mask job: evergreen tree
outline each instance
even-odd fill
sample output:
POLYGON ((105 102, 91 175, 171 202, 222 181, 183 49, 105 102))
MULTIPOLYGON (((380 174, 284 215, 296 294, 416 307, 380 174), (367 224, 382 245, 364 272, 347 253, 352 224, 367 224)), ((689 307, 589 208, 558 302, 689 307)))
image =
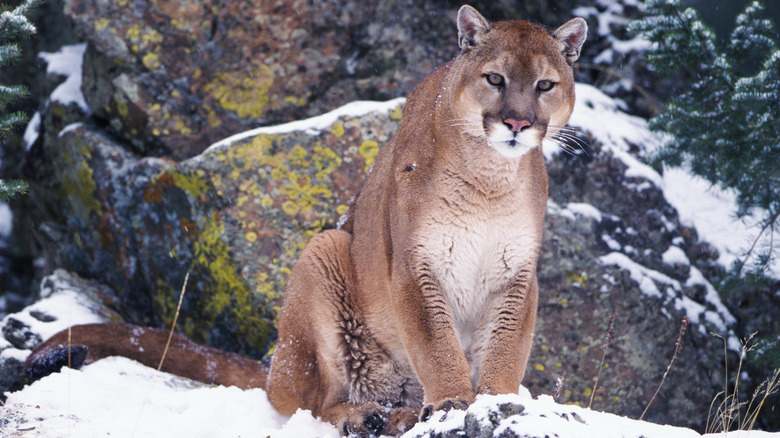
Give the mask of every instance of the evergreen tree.
MULTIPOLYGON (((16 61, 20 55, 20 48, 14 41, 20 37, 29 37, 36 33, 36 27, 29 22, 25 15, 39 0, 25 0, 15 8, 1 11, 0 16, 0 67, 16 61)), ((28 95, 28 90, 20 85, 0 85, 0 138, 5 137, 14 129, 26 123, 28 117, 21 111, 7 112, 7 107, 28 95)), ((5 181, 0 179, 0 200, 4 201, 17 194, 26 192, 27 184, 23 181, 5 181)))
MULTIPOLYGON (((669 101, 664 110, 650 121, 651 128, 668 132, 673 136, 658 153, 657 159, 665 164, 675 166, 685 165, 693 172, 715 185, 736 191, 739 217, 754 213, 763 214, 759 237, 774 232, 780 225, 780 166, 776 157, 780 154, 780 52, 773 38, 774 30, 771 20, 760 18, 764 8, 760 1, 754 1, 736 19, 736 25, 725 47, 719 48, 713 31, 703 24, 694 8, 684 8, 679 0, 647 0, 644 5, 647 16, 630 24, 630 31, 641 34, 654 44, 646 57, 660 74, 669 75, 685 71, 693 78, 690 83, 680 84, 678 93, 669 101), (743 73, 758 59, 765 59, 754 76, 743 73)), ((775 254, 772 247, 757 248, 751 247, 744 260, 735 266, 735 273, 741 274, 746 259, 753 253, 760 251, 755 268, 761 273, 775 254)))

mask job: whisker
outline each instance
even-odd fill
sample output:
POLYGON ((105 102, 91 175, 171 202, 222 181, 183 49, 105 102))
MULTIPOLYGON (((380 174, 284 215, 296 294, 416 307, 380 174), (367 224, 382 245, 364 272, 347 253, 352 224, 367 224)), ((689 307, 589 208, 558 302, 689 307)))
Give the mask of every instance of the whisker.
POLYGON ((568 134, 563 133, 559 133, 551 138, 557 138, 566 143, 572 146, 577 146, 583 149, 589 149, 589 144, 584 140, 578 137, 568 134))
POLYGON ((550 137, 561 149, 574 156, 579 156, 581 151, 590 158, 590 146, 587 141, 576 135, 582 133, 578 130, 567 126, 560 127, 550 126, 554 129, 558 129, 558 132, 554 135, 550 137))
POLYGON ((575 157, 579 155, 576 153, 577 149, 576 149, 571 146, 556 139, 552 139, 555 144, 564 152, 570 155, 575 157))
POLYGON ((573 128, 563 127, 564 128, 559 128, 559 132, 561 132, 573 134, 581 134, 581 131, 578 130, 573 128))

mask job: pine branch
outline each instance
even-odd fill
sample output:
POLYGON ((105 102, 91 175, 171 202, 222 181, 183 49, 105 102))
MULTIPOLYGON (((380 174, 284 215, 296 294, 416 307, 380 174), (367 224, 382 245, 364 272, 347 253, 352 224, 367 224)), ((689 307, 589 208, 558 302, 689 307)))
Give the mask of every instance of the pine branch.
MULTIPOLYGON (((7 10, 0 13, 0 41, 5 42, 20 37, 27 37, 36 33, 36 28, 25 16, 33 6, 40 2, 40 0, 26 0, 12 10, 7 10)), ((21 85, 0 85, 0 137, 5 137, 13 130, 23 125, 28 119, 27 115, 19 111, 4 114, 7 107, 30 95, 28 89, 21 85)), ((0 66, 8 64, 16 60, 20 55, 20 50, 17 44, 2 44, 0 48, 0 66)), ((2 196, 9 196, 13 191, 4 191, 2 196)))
POLYGON ((28 119, 28 117, 25 113, 21 112, 16 112, 0 116, 0 138, 5 137, 11 133, 15 129, 20 127, 26 123, 28 119))
POLYGON ((11 63, 17 59, 21 54, 19 47, 15 44, 9 44, 5 45, 0 45, 0 66, 11 63))
POLYGON ((770 217, 765 220, 763 225, 748 251, 745 253, 736 270, 736 275, 740 276, 747 261, 754 250, 757 244, 768 229, 770 233, 770 256, 772 251, 775 225, 780 217, 780 210, 778 210, 770 217))
POLYGON ((6 181, 0 179, 0 201, 6 202, 18 195, 26 195, 29 187, 27 182, 20 180, 12 180, 6 181))
POLYGON ((29 93, 28 89, 22 85, 10 86, 0 85, 0 109, 4 108, 8 105, 16 102, 24 98, 28 97, 29 93))
POLYGON ((32 8, 41 2, 41 0, 26 0, 11 11, 5 11, 0 14, 0 41, 5 41, 16 38, 19 36, 28 37, 34 35, 37 31, 34 25, 30 23, 26 16, 32 8))
MULTIPOLYGON (((754 1, 737 17, 735 27, 724 49, 716 47, 714 33, 702 23, 694 9, 683 9, 681 0, 646 0, 644 10, 649 16, 629 24, 630 31, 640 34, 655 44, 646 56, 659 73, 667 75, 683 71, 695 79, 678 85, 681 91, 668 102, 665 109, 650 121, 651 128, 671 133, 670 140, 657 153, 654 160, 670 166, 687 165, 690 171, 723 188, 737 192, 737 216, 742 217, 758 209, 764 210, 768 222, 763 222, 759 237, 766 236, 767 230, 777 229, 780 192, 778 188, 776 158, 780 150, 780 70, 780 53, 774 40, 775 34, 771 21, 761 17, 763 6, 760 1, 754 1), (739 77, 747 62, 753 62, 761 57, 765 57, 759 72, 749 77, 739 77)), ((767 266, 773 252, 771 247, 767 257, 762 257, 759 265, 767 266)), ((755 240, 745 257, 752 254, 757 244, 755 240)), ((742 272, 744 261, 737 269, 742 272)))

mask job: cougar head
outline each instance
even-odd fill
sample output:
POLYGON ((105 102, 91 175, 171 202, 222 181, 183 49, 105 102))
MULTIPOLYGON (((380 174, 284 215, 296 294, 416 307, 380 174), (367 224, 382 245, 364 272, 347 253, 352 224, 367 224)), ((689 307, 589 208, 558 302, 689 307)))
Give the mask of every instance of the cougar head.
POLYGON ((539 25, 519 20, 490 23, 470 6, 462 6, 457 17, 461 55, 454 96, 453 110, 465 134, 486 140, 488 145, 503 156, 510 158, 520 157, 533 148, 540 146, 543 139, 552 136, 567 123, 572 111, 575 97, 572 65, 578 59, 581 47, 587 35, 587 24, 583 18, 575 18, 553 31, 539 25))

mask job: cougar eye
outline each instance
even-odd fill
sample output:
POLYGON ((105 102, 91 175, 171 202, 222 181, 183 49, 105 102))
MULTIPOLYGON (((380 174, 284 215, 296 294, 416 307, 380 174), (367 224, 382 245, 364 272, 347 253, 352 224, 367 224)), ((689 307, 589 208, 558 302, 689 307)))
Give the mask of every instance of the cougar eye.
POLYGON ((504 84, 504 78, 502 75, 495 73, 490 73, 485 76, 487 81, 490 85, 498 87, 499 86, 503 86, 504 84))
POLYGON ((540 80, 537 84, 537 89, 540 91, 545 92, 550 90, 554 87, 555 83, 549 80, 540 80))

